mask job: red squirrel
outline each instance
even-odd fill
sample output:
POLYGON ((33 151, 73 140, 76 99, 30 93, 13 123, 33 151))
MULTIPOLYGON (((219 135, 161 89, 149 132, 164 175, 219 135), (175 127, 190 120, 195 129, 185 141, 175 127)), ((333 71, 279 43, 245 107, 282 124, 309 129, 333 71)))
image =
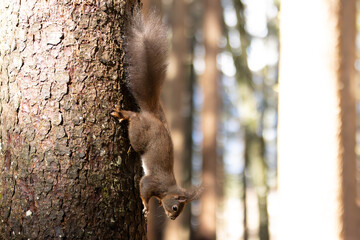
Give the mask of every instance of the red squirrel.
POLYGON ((174 152, 171 136, 160 101, 160 92, 162 84, 165 78, 167 66, 167 55, 168 47, 166 30, 162 24, 160 19, 155 13, 151 13, 147 16, 142 15, 140 11, 136 10, 126 31, 125 58, 128 65, 128 86, 131 92, 140 108, 140 112, 121 110, 119 106, 116 106, 111 115, 120 121, 127 120, 129 124, 128 130, 130 143, 134 150, 141 155, 145 174, 140 181, 140 194, 144 207, 143 211, 146 217, 148 213, 148 204, 151 197, 156 197, 160 202, 164 209, 167 216, 173 220, 181 213, 184 208, 185 204, 199 197, 203 187, 198 187, 191 190, 186 190, 178 186, 174 174, 174 152))

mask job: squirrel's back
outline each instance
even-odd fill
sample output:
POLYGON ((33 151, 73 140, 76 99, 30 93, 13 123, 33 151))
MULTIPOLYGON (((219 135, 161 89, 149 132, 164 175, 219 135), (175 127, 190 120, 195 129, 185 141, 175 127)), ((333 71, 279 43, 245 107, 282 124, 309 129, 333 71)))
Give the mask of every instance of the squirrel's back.
POLYGON ((159 104, 160 90, 165 77, 167 65, 167 53, 168 47, 166 30, 162 23, 160 18, 154 13, 145 16, 138 10, 134 12, 134 13, 130 23, 127 29, 125 52, 125 57, 126 61, 129 65, 128 70, 129 87, 139 106, 142 110, 153 112, 157 112, 160 107, 159 104))

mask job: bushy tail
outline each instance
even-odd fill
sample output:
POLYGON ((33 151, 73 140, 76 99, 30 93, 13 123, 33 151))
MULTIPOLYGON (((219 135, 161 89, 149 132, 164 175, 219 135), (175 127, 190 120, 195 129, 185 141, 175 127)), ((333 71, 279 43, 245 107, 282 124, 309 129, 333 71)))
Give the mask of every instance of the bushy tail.
POLYGON ((160 17, 153 13, 151 13, 144 17, 139 10, 134 12, 133 18, 128 26, 126 39, 125 52, 125 57, 126 61, 129 65, 128 67, 129 85, 131 92, 134 96, 138 104, 142 110, 153 112, 158 111, 159 105, 160 89, 165 77, 167 65, 167 53, 168 47, 166 30, 161 21, 160 17))

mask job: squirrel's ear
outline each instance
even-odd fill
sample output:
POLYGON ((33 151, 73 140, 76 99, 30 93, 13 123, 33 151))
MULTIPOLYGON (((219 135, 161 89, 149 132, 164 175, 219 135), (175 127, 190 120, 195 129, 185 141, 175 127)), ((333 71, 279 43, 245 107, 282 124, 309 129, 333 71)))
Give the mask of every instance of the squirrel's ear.
POLYGON ((205 189, 201 186, 198 186, 196 187, 191 190, 186 191, 186 202, 188 202, 199 199, 200 198, 202 193, 204 190, 205 189))
POLYGON ((185 195, 179 195, 174 198, 180 202, 187 202, 188 200, 187 201, 187 196, 185 195))

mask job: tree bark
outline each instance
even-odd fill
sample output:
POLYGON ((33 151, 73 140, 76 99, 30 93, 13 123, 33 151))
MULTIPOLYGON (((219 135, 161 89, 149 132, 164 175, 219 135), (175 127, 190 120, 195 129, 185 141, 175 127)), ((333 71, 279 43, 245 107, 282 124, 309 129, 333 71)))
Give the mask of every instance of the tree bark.
POLYGON ((146 239, 146 222, 141 212, 142 206, 139 194, 139 180, 142 174, 141 163, 138 156, 131 148, 127 139, 127 124, 120 125, 108 116, 114 105, 120 102, 123 108, 136 109, 133 101, 126 90, 122 46, 122 34, 124 23, 129 19, 127 13, 139 2, 118 0, 112 1, 103 1, 9 0, 0 2, 0 92, 0 139, 1 143, 0 166, 0 239, 146 239))
POLYGON ((354 63, 355 57, 355 24, 356 0, 344 1, 337 0, 325 1, 312 1, 308 0, 295 3, 291 1, 283 1, 281 8, 281 39, 279 98, 279 139, 278 143, 279 163, 279 193, 281 210, 279 227, 279 239, 359 239, 358 230, 358 210, 356 204, 356 166, 355 143, 356 124, 354 63))
POLYGON ((221 5, 219 0, 205 0, 204 3, 204 17, 203 21, 205 53, 205 70, 200 83, 204 96, 204 100, 202 114, 203 148, 202 150, 203 156, 202 175, 203 173, 203 184, 206 189, 202 195, 201 202, 202 210, 200 216, 200 224, 197 239, 216 239, 216 219, 217 199, 216 184, 217 148, 218 113, 218 83, 219 73, 217 69, 217 64, 216 60, 219 49, 218 44, 221 34, 221 5))

